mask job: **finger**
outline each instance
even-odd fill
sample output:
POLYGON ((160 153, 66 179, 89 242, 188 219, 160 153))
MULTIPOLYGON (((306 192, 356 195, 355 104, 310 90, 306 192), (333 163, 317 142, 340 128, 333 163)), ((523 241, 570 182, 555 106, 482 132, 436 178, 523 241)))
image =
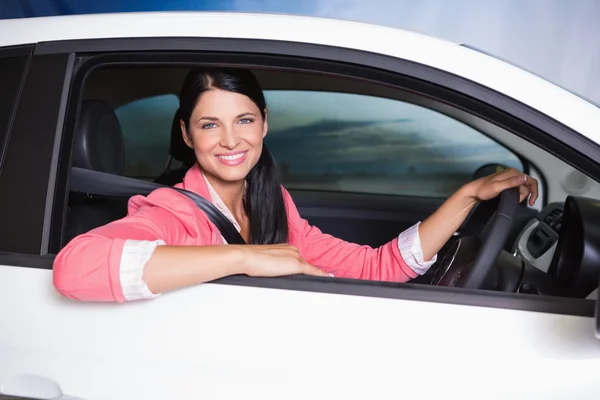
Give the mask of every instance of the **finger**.
POLYGON ((505 190, 516 187, 522 185, 523 181, 521 177, 517 176, 514 176, 503 180, 499 180, 492 182, 492 186, 494 194, 492 197, 496 196, 505 190))
POLYGON ((520 174, 503 179, 505 180, 498 181, 499 185, 502 189, 500 190, 503 190, 516 187, 523 185, 527 182, 527 176, 521 173, 520 174))
POLYGON ((333 276, 333 274, 330 274, 312 265, 307 263, 303 263, 303 265, 301 273, 306 275, 317 276, 333 276))
POLYGON ((529 199, 529 205, 533 206, 539 195, 538 188, 538 184, 537 180, 525 174, 519 173, 518 175, 507 178, 503 181, 497 182, 496 189, 499 192, 511 188, 518 186, 521 196, 520 202, 524 200, 523 193, 521 187, 525 187, 530 194, 529 199))
POLYGON ((530 191, 528 187, 524 185, 520 185, 522 186, 519 186, 520 198, 520 202, 522 202, 530 195, 530 191))
POLYGON ((527 182, 525 184, 528 188, 531 194, 529 202, 529 203, 532 207, 539 195, 539 192, 538 181, 528 176, 527 178, 527 182))

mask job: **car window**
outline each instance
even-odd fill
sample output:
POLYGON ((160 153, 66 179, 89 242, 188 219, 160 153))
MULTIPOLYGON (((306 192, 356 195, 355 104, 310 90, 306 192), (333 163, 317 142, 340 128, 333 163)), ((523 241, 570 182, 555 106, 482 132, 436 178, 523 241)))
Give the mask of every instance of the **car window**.
POLYGON ((0 170, 3 163, 3 153, 8 133, 10 121, 12 116, 22 76, 27 60, 28 56, 17 56, 19 57, 0 58, 0 147, 0 170))
POLYGON ((125 157, 126 161, 124 175, 142 179, 151 179, 160 175, 164 170, 168 158, 172 120, 179 105, 178 97, 172 94, 163 95, 145 98, 128 103, 114 110, 121 125, 125 144, 125 157))
POLYGON ((480 132, 448 116, 426 108, 401 101, 365 95, 316 91, 266 91, 269 111, 269 129, 266 142, 281 169, 285 186, 291 189, 301 189, 437 197, 447 197, 463 184, 471 180, 477 169, 487 164, 498 163, 523 170, 523 165, 517 155, 480 132))
MULTIPOLYGON (((523 166, 518 156, 482 133, 448 116, 420 106, 396 100, 364 95, 316 91, 299 91, 265 90, 269 111, 269 129, 266 142, 281 170, 284 185, 290 189, 300 189, 436 197, 447 197, 463 184, 471 180, 477 169, 487 164, 498 163, 522 170, 523 166)), ((168 158, 172 119, 178 107, 178 98, 174 95, 162 95, 142 99, 123 105, 115 110, 122 127, 126 149, 126 162, 125 175, 145 179, 154 179, 163 172, 168 158)))

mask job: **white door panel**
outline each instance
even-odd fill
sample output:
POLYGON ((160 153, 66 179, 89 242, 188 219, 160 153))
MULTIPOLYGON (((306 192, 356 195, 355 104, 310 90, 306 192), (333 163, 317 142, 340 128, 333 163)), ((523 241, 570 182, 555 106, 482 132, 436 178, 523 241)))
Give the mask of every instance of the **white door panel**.
POLYGON ((0 296, 3 327, 0 331, 0 386, 21 374, 34 374, 54 380, 66 394, 84 399, 247 398, 275 399, 290 398, 361 398, 394 399, 406 395, 483 398, 527 398, 531 397, 597 399, 600 392, 600 341, 594 338, 592 318, 446 304, 209 284, 163 295, 157 299, 126 304, 81 303, 62 298, 53 290, 50 270, 0 266, 0 296))

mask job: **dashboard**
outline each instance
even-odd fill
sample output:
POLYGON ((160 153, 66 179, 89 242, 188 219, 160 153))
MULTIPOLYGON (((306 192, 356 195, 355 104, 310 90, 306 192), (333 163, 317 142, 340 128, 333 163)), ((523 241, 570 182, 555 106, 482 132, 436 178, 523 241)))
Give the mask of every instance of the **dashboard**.
POLYGON ((512 249, 513 254, 544 272, 548 272, 552 259, 554 255, 563 221, 564 203, 551 203, 544 208, 537 216, 529 221, 518 236, 512 249))
POLYGON ((512 256, 522 260, 522 274, 517 291, 527 293, 583 298, 590 296, 599 287, 600 271, 600 201, 591 198, 568 196, 564 203, 550 203, 534 218, 527 223, 518 235, 511 249, 512 256))

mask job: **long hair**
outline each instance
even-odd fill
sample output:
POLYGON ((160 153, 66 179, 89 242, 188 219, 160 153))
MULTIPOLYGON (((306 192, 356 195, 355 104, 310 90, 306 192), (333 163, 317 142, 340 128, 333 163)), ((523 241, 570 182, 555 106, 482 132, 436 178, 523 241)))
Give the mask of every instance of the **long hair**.
MULTIPOLYGON (((257 163, 251 170, 246 178, 247 190, 244 200, 244 206, 250 221, 251 244, 267 244, 286 243, 288 238, 288 226, 287 215, 281 188, 281 180, 277 166, 267 147, 263 144, 261 154, 257 163)), ((189 72, 184 82, 180 95, 180 114, 188 132, 191 115, 202 94, 211 89, 218 89, 244 95, 251 99, 256 105, 260 111, 263 121, 265 120, 266 101, 262 90, 258 81, 252 72, 246 69, 214 68, 195 68, 189 72)))

